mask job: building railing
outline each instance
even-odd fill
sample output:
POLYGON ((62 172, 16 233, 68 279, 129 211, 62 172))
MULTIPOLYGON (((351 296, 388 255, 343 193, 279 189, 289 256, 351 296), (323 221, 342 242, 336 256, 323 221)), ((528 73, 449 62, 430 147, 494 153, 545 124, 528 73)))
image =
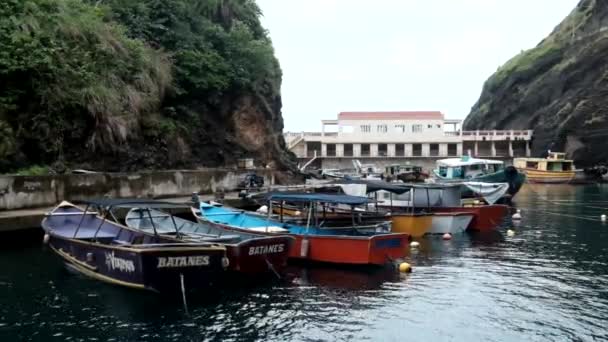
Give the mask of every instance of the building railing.
MULTIPOLYGON (((474 131, 447 131, 443 132, 445 137, 462 137, 462 140, 480 140, 478 141, 487 140, 522 140, 520 139, 530 140, 534 131, 530 130, 476 130, 474 131)), ((284 137, 288 143, 297 139, 313 138, 318 141, 318 138, 325 137, 339 137, 339 132, 285 132, 284 137)))

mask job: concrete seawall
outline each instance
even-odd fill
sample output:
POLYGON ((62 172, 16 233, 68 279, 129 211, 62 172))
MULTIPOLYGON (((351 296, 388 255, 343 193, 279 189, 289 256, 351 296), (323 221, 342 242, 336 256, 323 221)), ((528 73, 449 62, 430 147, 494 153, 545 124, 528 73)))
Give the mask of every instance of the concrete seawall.
MULTIPOLYGON (((143 197, 172 197, 189 196, 192 192, 207 193, 212 193, 221 188, 227 191, 235 190, 238 184, 250 170, 205 169, 201 170, 158 171, 131 173, 102 173, 80 174, 37 176, 0 176, 0 211, 51 206, 63 200, 75 201, 108 196, 118 198, 143 197)), ((295 181, 286 174, 278 171, 262 169, 254 171, 260 176, 264 176, 266 185, 289 184, 295 181)))

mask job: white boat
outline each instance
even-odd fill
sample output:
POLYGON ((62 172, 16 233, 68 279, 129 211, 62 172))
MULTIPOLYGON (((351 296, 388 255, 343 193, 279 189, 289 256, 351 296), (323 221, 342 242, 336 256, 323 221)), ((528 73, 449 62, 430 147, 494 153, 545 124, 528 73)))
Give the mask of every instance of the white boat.
POLYGON ((464 233, 474 216, 474 214, 465 212, 436 212, 433 216, 431 228, 427 232, 427 234, 443 234, 447 233, 454 234, 464 233))

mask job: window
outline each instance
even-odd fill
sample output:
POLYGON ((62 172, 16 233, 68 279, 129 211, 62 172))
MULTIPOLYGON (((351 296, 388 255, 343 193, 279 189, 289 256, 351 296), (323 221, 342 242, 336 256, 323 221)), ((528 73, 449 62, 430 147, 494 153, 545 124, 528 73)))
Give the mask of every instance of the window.
POLYGON ((377 125, 377 132, 380 133, 386 133, 387 131, 387 125, 377 125))
POLYGON ((430 144, 429 146, 430 152, 429 150, 430 156, 439 156, 439 144, 430 144))
POLYGON ((346 133, 353 133, 354 129, 353 131, 353 126, 341 126, 340 128, 341 132, 346 133))
POLYGON ((422 145, 420 144, 413 144, 412 147, 412 152, 413 156, 422 156, 422 145))
POLYGON ((352 157, 353 155, 353 144, 344 144, 343 151, 343 155, 346 157, 352 157))
POLYGON ((457 144, 448 144, 448 156, 457 156, 457 144))
POLYGON ((422 132, 423 128, 423 125, 419 124, 414 124, 416 125, 412 125, 412 131, 413 133, 417 133, 422 132))
POLYGON ((371 131, 371 126, 369 125, 361 125, 360 128, 362 133, 370 133, 371 131))
POLYGON ((370 156, 370 144, 361 144, 361 150, 360 155, 363 156, 370 156))
POLYGON ((404 144, 396 144, 395 147, 395 155, 401 157, 405 156, 405 151, 404 144))
POLYGON ((432 124, 428 124, 428 128, 431 129, 432 128, 432 124))
POLYGON ((327 144, 326 147, 326 155, 329 157, 335 157, 336 155, 336 144, 327 144))
POLYGON ((441 128, 441 124, 437 124, 437 128, 441 129, 439 128, 441 128))
POLYGON ((405 133, 406 127, 405 125, 401 124, 399 125, 395 125, 395 131, 398 133, 405 133))
POLYGON ((388 155, 387 148, 387 144, 378 144, 378 156, 386 156, 388 155))

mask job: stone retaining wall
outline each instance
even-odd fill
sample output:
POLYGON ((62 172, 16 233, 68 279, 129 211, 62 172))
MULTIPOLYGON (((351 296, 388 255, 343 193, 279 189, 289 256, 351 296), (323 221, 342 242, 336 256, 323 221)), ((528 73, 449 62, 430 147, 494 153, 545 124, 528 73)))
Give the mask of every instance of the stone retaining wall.
MULTIPOLYGON (((172 197, 189 196, 193 192, 212 193, 221 188, 227 191, 234 190, 249 170, 207 169, 203 170, 157 171, 134 173, 102 173, 38 176, 0 176, 0 210, 7 210, 51 206, 63 200, 75 201, 96 198, 108 197, 117 198, 148 197, 172 197)), ((286 184, 296 181, 284 173, 277 171, 263 169, 255 170, 257 174, 265 177, 265 185, 286 184)))

